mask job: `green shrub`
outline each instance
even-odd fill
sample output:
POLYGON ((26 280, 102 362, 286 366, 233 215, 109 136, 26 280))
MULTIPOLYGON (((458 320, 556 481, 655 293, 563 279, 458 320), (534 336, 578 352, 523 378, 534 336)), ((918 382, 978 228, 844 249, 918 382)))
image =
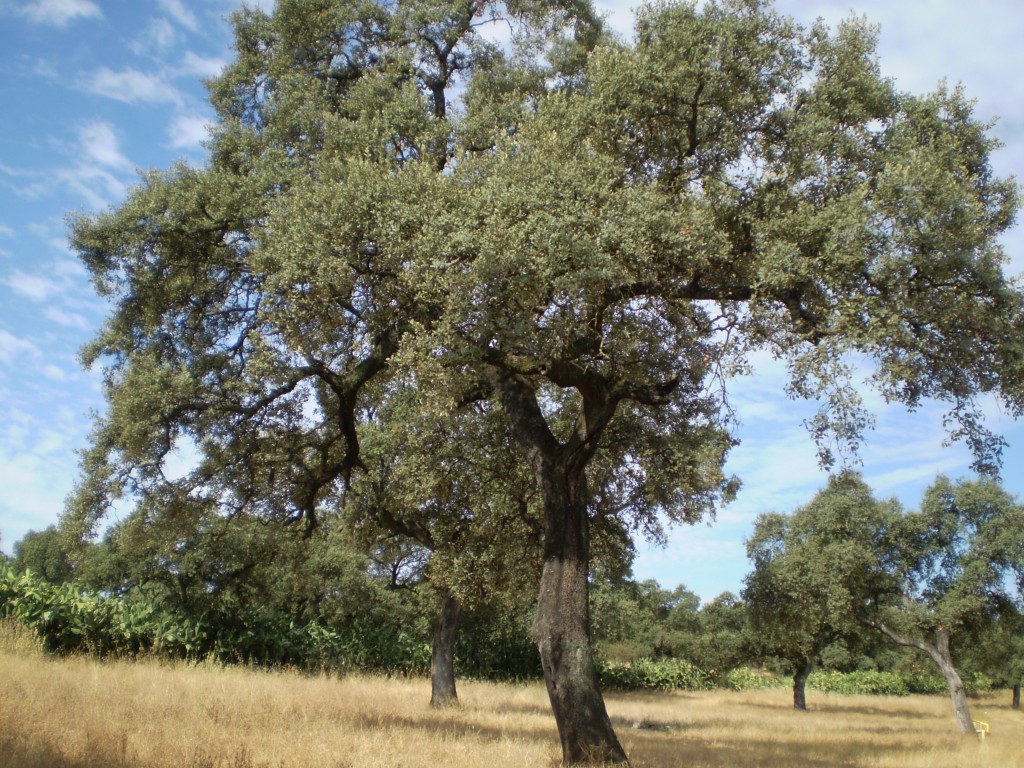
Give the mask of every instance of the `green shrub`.
POLYGON ((603 687, 624 690, 650 690, 669 691, 678 690, 695 691, 710 690, 714 688, 714 681, 710 675, 685 661, 674 659, 656 660, 641 658, 629 663, 609 663, 599 664, 599 676, 603 687))
POLYGON ((744 691, 787 686, 789 681, 776 675, 759 673, 747 667, 741 667, 729 671, 719 682, 719 686, 734 691, 744 691))
POLYGON ((807 682, 808 687, 816 690, 841 694, 882 695, 904 696, 911 693, 902 677, 894 673, 878 671, 857 671, 844 673, 832 671, 811 673, 807 682))
POLYGON ((913 671, 903 671, 900 676, 906 685, 909 692, 913 694, 948 694, 949 690, 945 681, 939 676, 923 672, 913 671))

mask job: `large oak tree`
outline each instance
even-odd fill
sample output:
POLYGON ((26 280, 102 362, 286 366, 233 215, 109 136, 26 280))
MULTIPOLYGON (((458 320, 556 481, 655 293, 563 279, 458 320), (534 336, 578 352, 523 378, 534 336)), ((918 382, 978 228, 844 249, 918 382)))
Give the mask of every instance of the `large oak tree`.
POLYGON ((1016 415, 1024 404, 1022 292, 1004 276, 997 238, 1013 221, 1017 187, 994 176, 987 160, 994 143, 962 92, 943 89, 922 98, 901 93, 878 73, 872 29, 859 22, 804 29, 757 0, 651 5, 640 10, 634 43, 606 39, 586 0, 552 2, 281 0, 272 15, 254 9, 235 14, 238 60, 210 86, 218 117, 207 166, 149 174, 119 209, 75 222, 72 241, 115 310, 85 359, 105 366, 110 409, 99 424, 72 511, 85 531, 122 489, 141 495, 166 482, 221 503, 225 513, 286 517, 314 526, 321 506, 335 504, 360 462, 358 413, 380 380, 400 373, 453 410, 480 398, 497 405, 533 476, 544 518, 542 574, 535 632, 566 761, 625 761, 598 688, 589 638, 587 592, 591 527, 611 521, 658 535, 661 520, 693 521, 711 512, 735 487, 721 472, 729 438, 728 378, 764 349, 788 361, 791 394, 823 401, 813 428, 825 464, 832 460, 830 437, 856 444, 866 423, 848 362, 855 356, 873 364, 870 381, 886 398, 913 406, 930 397, 949 402, 953 435, 969 442, 983 468, 995 465, 1000 443, 981 423, 978 396, 995 392, 1016 415), (181 442, 193 442, 198 461, 183 479, 164 476, 165 457, 181 442), (514 32, 507 46, 487 41, 481 29, 502 16, 514 32))

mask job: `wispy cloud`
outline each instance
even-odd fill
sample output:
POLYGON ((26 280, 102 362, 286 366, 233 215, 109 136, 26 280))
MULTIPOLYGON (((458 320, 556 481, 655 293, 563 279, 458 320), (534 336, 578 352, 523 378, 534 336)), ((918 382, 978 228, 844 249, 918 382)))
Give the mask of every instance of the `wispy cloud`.
POLYGON ((198 31, 198 23, 194 14, 179 0, 159 0, 159 6, 178 23, 189 31, 194 32, 198 31))
POLYGON ((217 57, 203 57, 191 51, 187 51, 182 59, 182 63, 177 72, 178 76, 207 78, 219 76, 228 64, 224 59, 217 57))
POLYGON ((70 374, 65 370, 53 364, 46 364, 42 369, 42 374, 49 380, 57 382, 68 382, 71 378, 70 374))
POLYGON ((150 54, 155 51, 162 52, 170 48, 177 42, 178 34, 176 30, 169 20, 162 18, 152 19, 148 25, 129 46, 133 53, 140 55, 150 54))
POLYGON ((131 171, 134 167, 130 160, 121 152, 117 135, 114 128, 111 124, 101 121, 93 121, 81 127, 78 131, 78 140, 85 159, 101 166, 120 171, 131 171))
POLYGON ((15 238, 15 233, 14 229, 7 225, 0 222, 0 236, 11 238, 15 238))
POLYGON ((97 3, 92 0, 35 0, 20 6, 15 6, 15 12, 32 23, 63 28, 78 19, 99 19, 104 17, 97 3))
MULTIPOLYGON (((0 163, 0 177, 5 176, 13 180, 8 186, 21 197, 36 198, 51 196, 61 189, 69 191, 84 201, 91 208, 101 208, 123 198, 136 166, 121 151, 117 133, 113 126, 103 121, 90 121, 77 129, 74 141, 52 140, 57 152, 73 159, 70 165, 53 169, 19 169, 0 163)), ((62 243, 53 242, 58 248, 62 243)))
POLYGON ((48 319, 57 324, 66 327, 86 331, 93 329, 94 324, 89 322, 88 319, 79 313, 67 311, 58 307, 47 307, 44 311, 44 316, 48 319))
POLYGON ((22 425, 15 422, 9 413, 0 413, 0 486, 5 489, 0 499, 0 518, 3 522, 3 545, 6 551, 30 529, 40 530, 47 523, 39 521, 54 521, 62 508, 72 479, 77 474, 77 461, 71 446, 82 444, 82 428, 60 424, 49 427, 34 420, 22 425))
POLYGON ((164 73, 145 73, 130 67, 117 72, 106 67, 102 67, 91 75, 84 83, 84 91, 127 103, 171 103, 180 104, 183 100, 181 93, 169 82, 164 73))
POLYGON ((24 272, 20 270, 16 270, 4 279, 4 283, 14 292, 35 302, 43 302, 60 292, 60 287, 54 282, 42 277, 24 272))
POLYGON ((11 364, 15 358, 23 354, 27 354, 34 355, 38 354, 38 350, 32 343, 14 336, 6 330, 0 329, 0 361, 6 365, 11 364))
POLYGON ((89 208, 100 209, 124 197, 128 187, 126 182, 109 171, 94 164, 81 164, 74 167, 59 169, 54 175, 54 180, 69 191, 86 202, 89 208))

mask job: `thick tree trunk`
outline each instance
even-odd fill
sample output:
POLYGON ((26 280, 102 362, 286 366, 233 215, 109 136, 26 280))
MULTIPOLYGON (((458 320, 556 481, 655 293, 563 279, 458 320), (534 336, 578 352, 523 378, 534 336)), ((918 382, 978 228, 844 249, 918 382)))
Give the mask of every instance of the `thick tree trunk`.
POLYGON ((544 558, 537 613, 532 632, 539 648, 549 697, 558 728, 565 764, 594 763, 628 763, 627 757, 615 734, 601 694, 590 641, 588 585, 589 549, 586 508, 582 501, 570 492, 564 473, 555 472, 546 479, 543 490, 547 522, 544 546, 544 558))
POLYGON ((430 707, 440 708, 458 704, 455 677, 454 661, 458 622, 462 607, 450 590, 445 589, 440 610, 434 626, 431 661, 431 680, 432 692, 430 707))
POLYGON ((812 663, 806 660, 799 663, 795 666, 793 678, 793 705, 795 709, 802 711, 806 711, 806 695, 805 691, 807 679, 812 671, 812 663))
POLYGON ((1017 682, 1013 687, 1012 698, 1012 708, 1016 710, 1020 709, 1020 705, 1021 683, 1017 682))
POLYGON ((538 401, 534 385, 526 377, 493 369, 491 380, 499 395, 509 426, 529 463, 542 498, 545 521, 542 570, 536 617, 531 631, 539 649, 549 697, 557 725, 565 764, 596 763, 629 763, 614 731, 600 689, 590 641, 588 584, 589 542, 585 469, 597 448, 598 438, 615 411, 615 400, 609 396, 606 384, 594 376, 577 371, 583 403, 573 435, 563 444, 552 434, 538 401))

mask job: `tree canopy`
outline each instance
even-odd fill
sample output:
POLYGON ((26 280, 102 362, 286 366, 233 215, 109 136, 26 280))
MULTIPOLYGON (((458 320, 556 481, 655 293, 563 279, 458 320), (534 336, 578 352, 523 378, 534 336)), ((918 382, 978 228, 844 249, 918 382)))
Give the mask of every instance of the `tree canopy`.
POLYGON ((625 760, 598 692, 589 639, 587 585, 592 527, 641 530, 658 537, 663 521, 696 521, 732 495, 737 483, 721 470, 732 439, 727 383, 762 349, 788 361, 791 396, 821 399, 822 409, 811 427, 827 466, 837 446, 856 445, 868 423, 853 378, 852 355, 873 365, 869 382, 886 398, 913 407, 930 397, 949 403, 952 436, 968 441, 982 470, 995 468, 1001 443, 981 423, 979 397, 991 392, 1016 416, 1024 405, 1023 295, 1004 274, 998 235, 1011 224, 1019 202, 1016 185, 993 174, 987 157, 996 144, 960 89, 908 96, 879 75, 872 28, 860 21, 804 29, 760 0, 644 5, 631 43, 610 38, 586 0, 552 2, 280 0, 272 13, 246 8, 233 15, 237 58, 209 87, 217 116, 207 165, 150 172, 117 209, 73 221, 72 243, 114 311, 83 359, 104 368, 109 410, 99 419, 66 526, 88 534, 115 497, 172 493, 229 515, 279 519, 316 527, 322 510, 339 507, 365 462, 360 449, 365 420, 398 384, 414 386, 423 405, 443 415, 484 401, 501 416, 536 490, 543 523, 540 593, 535 629, 566 761, 625 760), (183 446, 195 459, 180 477, 167 473, 168 456, 183 446), (507 44, 486 37, 495 26, 512 31, 507 44))
POLYGON ((874 575, 878 585, 865 594, 865 621, 896 643, 924 652, 939 667, 949 687, 958 726, 963 733, 974 733, 964 688, 957 666, 969 653, 966 645, 981 638, 1002 617, 1008 624, 1014 620, 1024 594, 1024 506, 992 479, 954 482, 941 476, 925 493, 919 510, 894 518, 872 545, 874 561, 868 573, 874 575))
MULTIPOLYGON (((836 478, 806 506, 787 516, 775 514, 761 516, 748 547, 754 566, 745 592, 757 632, 768 652, 790 661, 796 679, 834 638, 857 635, 857 623, 875 629, 896 644, 922 652, 936 665, 948 686, 958 726, 963 733, 975 733, 959 667, 967 660, 985 657, 970 646, 1016 626, 1024 590, 1024 507, 992 478, 955 482, 941 476, 926 491, 919 510, 905 511, 896 501, 878 502, 860 477, 847 473, 836 478)), ((1006 655, 995 660, 1011 678, 1017 661, 1008 643, 1006 655)), ((795 703, 802 704, 802 692, 795 689, 795 703)))
POLYGON ((760 515, 746 548, 754 569, 746 578, 744 593, 760 653, 785 659, 794 678, 794 707, 806 710, 805 682, 818 657, 826 647, 840 640, 855 640, 864 630, 861 611, 865 598, 877 591, 875 540, 885 531, 894 512, 891 504, 877 502, 864 481, 850 472, 831 478, 827 488, 818 493, 811 502, 788 515, 769 513, 760 515))

